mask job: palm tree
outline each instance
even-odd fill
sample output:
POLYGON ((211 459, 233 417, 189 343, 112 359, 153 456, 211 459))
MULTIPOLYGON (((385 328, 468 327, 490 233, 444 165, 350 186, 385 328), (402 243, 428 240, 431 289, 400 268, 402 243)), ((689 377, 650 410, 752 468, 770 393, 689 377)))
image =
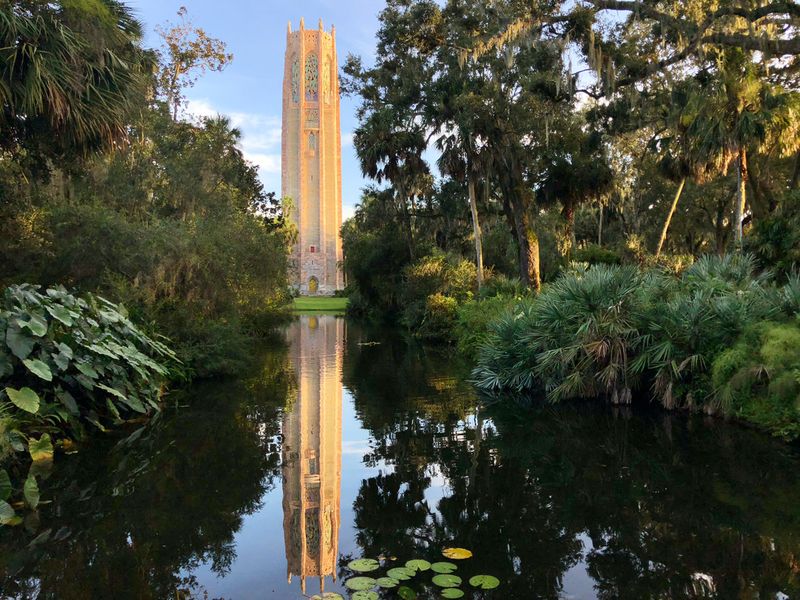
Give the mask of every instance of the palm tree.
POLYGON ((144 71, 148 56, 139 46, 143 30, 129 8, 117 0, 84 0, 80 2, 41 2, 33 0, 17 0, 0 4, 0 147, 13 151, 27 145, 55 156, 88 151, 112 145, 125 137, 132 105, 146 96, 144 71))
POLYGON ((703 90, 703 101, 696 116, 685 132, 691 140, 693 155, 702 157, 707 164, 724 173, 732 162, 736 163, 738 181, 736 206, 734 212, 735 243, 738 249, 742 248, 744 214, 747 206, 748 154, 750 150, 758 152, 775 145, 781 155, 788 156, 800 149, 800 137, 798 133, 798 119, 800 115, 800 94, 782 89, 770 83, 757 72, 758 67, 745 52, 730 49, 721 56, 719 70, 703 90))

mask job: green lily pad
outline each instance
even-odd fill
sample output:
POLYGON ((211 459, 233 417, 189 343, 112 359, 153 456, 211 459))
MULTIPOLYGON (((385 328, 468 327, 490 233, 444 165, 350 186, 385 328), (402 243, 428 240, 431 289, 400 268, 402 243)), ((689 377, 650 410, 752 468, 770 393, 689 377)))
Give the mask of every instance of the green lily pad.
POLYGON ((434 576, 432 580, 435 585, 446 588, 456 587, 461 584, 462 579, 458 576, 450 574, 441 574, 434 576))
POLYGON ((395 567, 387 571, 387 575, 392 578, 402 581, 410 579, 415 575, 415 571, 411 569, 404 567, 395 567))
POLYGON ((419 559, 414 559, 406 562, 405 567, 414 571, 428 571, 431 567, 431 563, 425 560, 419 559))
POLYGON ((437 573, 445 574, 454 572, 458 568, 455 564, 447 562, 436 562, 431 565, 431 570, 437 573))
POLYGON ((377 592, 372 591, 368 591, 360 590, 362 591, 357 591, 352 594, 351 600, 378 600, 379 596, 377 592))
POLYGON ((381 577, 376 579, 377 585, 383 588, 391 588, 395 587, 399 584, 399 580, 392 577, 381 577))
POLYGON ((331 592, 326 592, 320 595, 319 594, 312 596, 310 600, 344 600, 343 596, 337 593, 331 592))
POLYGON ((376 579, 369 577, 355 577, 350 579, 345 582, 345 586, 350 589, 356 591, 361 591, 368 590, 372 588, 376 585, 376 579))
POLYGON ((452 599, 462 598, 464 596, 464 592, 458 588, 445 588, 441 591, 441 595, 443 598, 452 599))
POLYGON ((377 560, 370 558, 362 558, 351 561, 347 564, 348 568, 356 572, 370 572, 378 569, 381 566, 377 560))
POLYGON ((406 586, 400 586, 397 591, 399 597, 403 600, 416 600, 417 596, 416 592, 412 589, 406 586))
POLYGON ((500 582, 496 577, 489 575, 477 575, 470 578, 469 583, 473 586, 484 590, 488 590, 493 589, 499 586, 500 582))

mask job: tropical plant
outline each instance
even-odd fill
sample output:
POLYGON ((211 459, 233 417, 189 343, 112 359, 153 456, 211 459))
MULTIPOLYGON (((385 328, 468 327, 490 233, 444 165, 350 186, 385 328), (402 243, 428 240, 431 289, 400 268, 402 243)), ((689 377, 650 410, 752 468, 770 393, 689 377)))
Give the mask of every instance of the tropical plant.
POLYGON ((103 431, 108 427, 151 414, 159 409, 165 383, 179 365, 176 356, 166 344, 147 335, 129 320, 125 308, 93 295, 77 296, 60 287, 44 289, 24 284, 9 287, 5 291, 0 316, 0 328, 4 341, 0 348, 0 408, 12 446, 19 451, 27 445, 33 455, 36 442, 34 432, 42 436, 81 438, 86 424, 103 431))

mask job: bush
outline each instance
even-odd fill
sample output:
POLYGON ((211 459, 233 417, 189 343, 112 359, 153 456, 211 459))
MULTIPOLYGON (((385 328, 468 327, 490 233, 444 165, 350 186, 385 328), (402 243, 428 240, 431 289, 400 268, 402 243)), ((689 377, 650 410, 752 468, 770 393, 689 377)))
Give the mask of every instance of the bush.
POLYGON ((712 369, 716 400, 725 413, 734 415, 791 441, 800 437, 800 327, 795 323, 778 323, 764 322, 748 328, 734 346, 724 351, 714 360, 712 369))
POLYGON ((455 336, 459 352, 469 357, 475 357, 479 350, 489 339, 491 325, 504 315, 511 312, 516 304, 520 301, 521 297, 498 295, 467 302, 458 308, 455 329, 455 336))
MULTIPOLYGON (((403 323, 421 337, 438 337, 445 333, 444 320, 455 324, 455 307, 472 298, 476 284, 477 272, 474 264, 466 260, 438 253, 423 257, 407 267, 404 272, 403 294, 403 323), (445 307, 453 306, 452 315, 445 307), (446 302, 440 297, 446 297, 452 300, 446 302), (422 329, 425 322, 429 325, 422 329)), ((445 337, 438 339, 452 338, 453 333, 452 329, 445 337)))
POLYGON ((583 262, 591 265, 600 264, 621 264, 622 260, 620 255, 613 251, 595 244, 589 244, 577 249, 573 252, 571 257, 574 262, 583 262))

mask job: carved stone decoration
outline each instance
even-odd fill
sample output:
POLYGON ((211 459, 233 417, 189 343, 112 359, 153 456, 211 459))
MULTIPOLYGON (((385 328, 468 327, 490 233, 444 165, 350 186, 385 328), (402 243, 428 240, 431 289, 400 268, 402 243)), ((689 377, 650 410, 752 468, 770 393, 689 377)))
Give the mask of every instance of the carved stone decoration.
POLYGON ((305 69, 305 100, 314 102, 318 101, 318 81, 319 67, 317 55, 313 53, 306 56, 305 69))

